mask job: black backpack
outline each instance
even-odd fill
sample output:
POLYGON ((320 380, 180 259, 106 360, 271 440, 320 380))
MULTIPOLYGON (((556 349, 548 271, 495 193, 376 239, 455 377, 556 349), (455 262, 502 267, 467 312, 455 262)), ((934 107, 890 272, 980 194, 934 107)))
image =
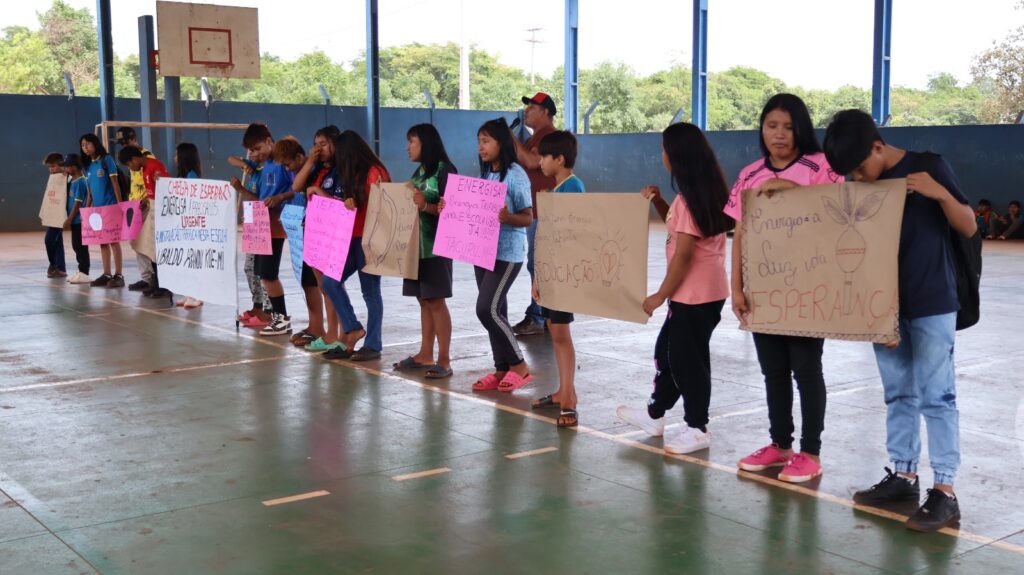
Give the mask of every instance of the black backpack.
MULTIPOLYGON (((957 288, 957 295, 960 308, 957 314, 956 323, 956 330, 963 330, 976 324, 980 318, 980 280, 982 272, 982 238, 980 232, 976 231, 974 235, 969 238, 964 237, 950 226, 951 251, 957 288)), ((928 173, 934 176, 935 168, 940 156, 931 152, 925 152, 924 155, 928 173)))

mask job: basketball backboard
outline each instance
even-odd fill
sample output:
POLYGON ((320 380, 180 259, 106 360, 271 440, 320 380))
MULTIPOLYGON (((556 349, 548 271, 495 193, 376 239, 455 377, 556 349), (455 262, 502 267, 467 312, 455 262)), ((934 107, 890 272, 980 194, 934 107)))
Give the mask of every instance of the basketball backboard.
POLYGON ((256 8, 234 7, 176 2, 157 1, 156 5, 159 64, 159 73, 164 76, 245 78, 256 79, 260 77, 260 53, 258 39, 258 14, 256 8))

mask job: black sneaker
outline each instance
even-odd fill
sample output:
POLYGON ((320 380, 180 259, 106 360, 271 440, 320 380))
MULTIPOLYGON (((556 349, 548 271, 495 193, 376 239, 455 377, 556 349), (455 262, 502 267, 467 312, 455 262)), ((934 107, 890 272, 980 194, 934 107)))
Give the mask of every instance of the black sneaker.
POLYGON ((155 299, 165 298, 169 298, 173 295, 171 291, 164 288, 159 288, 159 287, 144 293, 147 297, 155 299))
POLYGON ((887 466, 885 470, 887 474, 880 482, 865 490, 856 492, 853 497, 854 503, 873 506, 893 501, 910 500, 919 500, 920 496, 919 482, 917 478, 912 482, 906 478, 895 474, 887 466))
POLYGON ((112 278, 109 274, 102 274, 90 283, 90 287, 106 287, 110 282, 112 278))
POLYGON ((263 328, 259 333, 262 336, 273 336, 289 334, 292 330, 290 321, 290 317, 280 314, 273 314, 270 325, 263 328))
POLYGON ((524 319, 513 327, 513 334, 521 336, 543 334, 545 330, 545 327, 543 323, 538 324, 528 317, 525 317, 524 319))
POLYGON ((906 523, 907 527, 913 530, 924 532, 932 532, 958 523, 961 517, 957 498, 937 489, 928 489, 925 502, 906 523))
POLYGON ((149 283, 144 280, 140 280, 129 285, 128 288, 129 291, 143 291, 141 292, 151 291, 151 287, 149 283))
POLYGON ((120 274, 115 274, 109 281, 105 287, 112 288, 119 288, 125 286, 125 282, 123 276, 120 274))

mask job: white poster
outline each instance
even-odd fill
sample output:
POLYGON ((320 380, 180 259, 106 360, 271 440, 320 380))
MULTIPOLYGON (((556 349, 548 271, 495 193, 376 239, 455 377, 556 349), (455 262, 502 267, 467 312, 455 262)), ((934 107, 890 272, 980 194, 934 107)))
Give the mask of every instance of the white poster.
POLYGON ((161 287, 214 304, 238 306, 238 295, 236 276, 237 224, 235 191, 228 182, 202 179, 160 178, 156 186, 156 259, 161 287))

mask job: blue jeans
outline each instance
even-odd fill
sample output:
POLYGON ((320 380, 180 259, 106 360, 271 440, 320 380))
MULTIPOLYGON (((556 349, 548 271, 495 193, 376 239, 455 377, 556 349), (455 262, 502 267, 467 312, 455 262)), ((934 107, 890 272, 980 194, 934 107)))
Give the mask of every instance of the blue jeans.
POLYGON ((368 316, 364 346, 370 350, 382 351, 382 328, 383 306, 380 283, 380 276, 370 274, 360 271, 365 265, 365 256, 361 246, 361 238, 353 237, 340 282, 323 274, 322 288, 336 309, 345 333, 364 328, 357 318, 343 283, 357 271, 362 295, 367 308, 368 316))
POLYGON ((887 450, 897 472, 916 473, 921 449, 919 417, 923 416, 927 427, 929 458, 933 470, 935 483, 952 485, 960 463, 959 440, 959 416, 956 402, 954 352, 956 312, 912 319, 900 319, 899 326, 901 340, 898 347, 891 349, 879 344, 874 346, 878 367, 882 379, 887 410, 887 450))
MULTIPOLYGON (((537 225, 537 221, 535 218, 527 229, 528 248, 527 267, 531 282, 532 287, 535 273, 535 244, 537 225)), ((531 302, 525 311, 525 316, 531 320, 536 324, 543 325, 545 321, 538 303, 531 298, 531 302)))

